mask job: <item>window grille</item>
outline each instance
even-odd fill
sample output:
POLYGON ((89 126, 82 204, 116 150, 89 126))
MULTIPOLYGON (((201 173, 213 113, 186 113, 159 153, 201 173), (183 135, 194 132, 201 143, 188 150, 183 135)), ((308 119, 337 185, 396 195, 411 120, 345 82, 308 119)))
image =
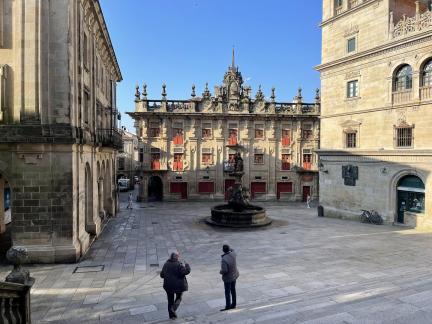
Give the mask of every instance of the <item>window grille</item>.
POLYGON ((411 127, 400 127, 396 128, 396 146, 399 147, 412 147, 413 143, 413 131, 412 133, 413 128, 411 127))
POLYGON ((151 148, 150 152, 153 153, 160 153, 160 149, 158 148, 151 148))
POLYGON ((174 153, 177 154, 178 153, 179 154, 183 154, 184 151, 183 148, 174 148, 174 153))
POLYGON ((355 148, 357 146, 356 135, 358 135, 354 132, 349 132, 351 133, 346 133, 346 147, 349 148, 355 148))
POLYGON ((202 153, 209 154, 213 153, 212 152, 212 148, 202 148, 202 153))

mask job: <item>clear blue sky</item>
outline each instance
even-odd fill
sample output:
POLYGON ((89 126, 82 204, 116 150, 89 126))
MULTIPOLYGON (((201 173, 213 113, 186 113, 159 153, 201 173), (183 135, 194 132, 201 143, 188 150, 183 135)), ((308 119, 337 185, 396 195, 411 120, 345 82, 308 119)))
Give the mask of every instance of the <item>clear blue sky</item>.
POLYGON ((148 85, 148 98, 153 99, 161 99, 161 84, 166 81, 168 99, 189 99, 191 91, 191 85, 195 82, 197 95, 201 94, 207 81, 212 94, 214 85, 221 85, 224 74, 231 62, 231 51, 234 44, 236 55, 236 62, 247 84, 251 85, 253 96, 261 83, 265 95, 269 98, 271 87, 276 87, 276 101, 291 101, 295 95, 298 87, 302 87, 305 100, 313 101, 315 90, 319 85, 319 75, 313 68, 320 63, 321 32, 318 26, 321 20, 322 0, 303 1, 283 0, 100 0, 111 37, 122 72, 124 80, 118 85, 118 106, 122 114, 122 124, 134 132, 133 121, 123 112, 134 111, 134 93, 136 83, 148 85))

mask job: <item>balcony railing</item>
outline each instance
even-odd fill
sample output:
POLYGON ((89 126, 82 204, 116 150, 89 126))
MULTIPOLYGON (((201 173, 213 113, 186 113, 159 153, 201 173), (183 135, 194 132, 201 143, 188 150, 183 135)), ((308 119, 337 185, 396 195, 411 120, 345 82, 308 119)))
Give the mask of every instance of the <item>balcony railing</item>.
POLYGON ((342 13, 343 11, 343 6, 338 6, 340 7, 336 7, 335 10, 335 14, 338 15, 342 13))
POLYGON ((392 101, 394 105, 406 103, 411 101, 412 99, 412 90, 408 90, 404 91, 400 91, 394 92, 392 94, 392 101))
POLYGON ((97 140, 98 144, 99 144, 106 147, 112 147, 120 151, 123 147, 123 143, 122 136, 117 130, 113 129, 99 129, 97 132, 97 140))
POLYGON ((394 24, 393 12, 390 13, 390 34, 392 38, 397 38, 402 37, 406 35, 430 29, 432 28, 432 12, 428 10, 420 14, 420 8, 419 3, 417 0, 416 9, 416 14, 412 17, 407 17, 405 14, 400 21, 394 24))
POLYGON ((423 100, 428 100, 432 99, 432 86, 425 86, 420 88, 420 99, 423 100))
POLYGON ((359 5, 361 2, 360 0, 349 0, 349 7, 350 9, 355 7, 359 5))

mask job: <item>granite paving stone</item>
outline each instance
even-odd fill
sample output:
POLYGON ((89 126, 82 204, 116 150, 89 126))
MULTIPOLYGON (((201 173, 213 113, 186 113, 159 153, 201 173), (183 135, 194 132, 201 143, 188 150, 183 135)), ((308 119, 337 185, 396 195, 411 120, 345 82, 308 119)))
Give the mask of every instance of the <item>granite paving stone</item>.
MULTIPOLYGON (((270 227, 254 230, 233 230, 209 227, 201 220, 210 214, 211 203, 203 202, 151 203, 136 203, 134 209, 126 211, 127 193, 121 193, 120 213, 109 221, 103 232, 78 264, 52 265, 31 265, 27 267, 36 281, 32 289, 32 319, 34 323, 170 323, 167 312, 166 296, 159 273, 171 251, 178 250, 183 260, 191 264, 192 272, 188 277, 189 291, 184 294, 176 323, 227 323, 242 324, 265 323, 421 323, 431 323, 432 307, 432 233, 387 225, 375 226, 349 221, 317 217, 316 210, 306 208, 305 204, 261 203, 275 221, 270 227), (240 276, 237 284, 238 309, 226 312, 218 312, 225 305, 223 284, 219 274, 221 247, 226 242, 237 251, 240 276), (92 266, 105 265, 104 271, 87 273, 72 273, 77 266, 92 266)), ((0 266, 0 275, 4 277, 10 272, 11 266, 0 266)))

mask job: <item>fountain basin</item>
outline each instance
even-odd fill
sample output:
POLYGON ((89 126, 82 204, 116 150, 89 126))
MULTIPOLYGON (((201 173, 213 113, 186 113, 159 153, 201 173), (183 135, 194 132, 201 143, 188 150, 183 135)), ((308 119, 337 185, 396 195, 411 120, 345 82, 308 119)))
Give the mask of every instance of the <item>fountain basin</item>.
POLYGON ((230 205, 227 204, 223 205, 217 205, 211 209, 211 217, 206 220, 207 224, 227 227, 246 228, 255 227, 266 226, 272 223, 272 219, 268 218, 265 210, 263 207, 251 205, 246 206, 243 211, 234 211, 230 205))

